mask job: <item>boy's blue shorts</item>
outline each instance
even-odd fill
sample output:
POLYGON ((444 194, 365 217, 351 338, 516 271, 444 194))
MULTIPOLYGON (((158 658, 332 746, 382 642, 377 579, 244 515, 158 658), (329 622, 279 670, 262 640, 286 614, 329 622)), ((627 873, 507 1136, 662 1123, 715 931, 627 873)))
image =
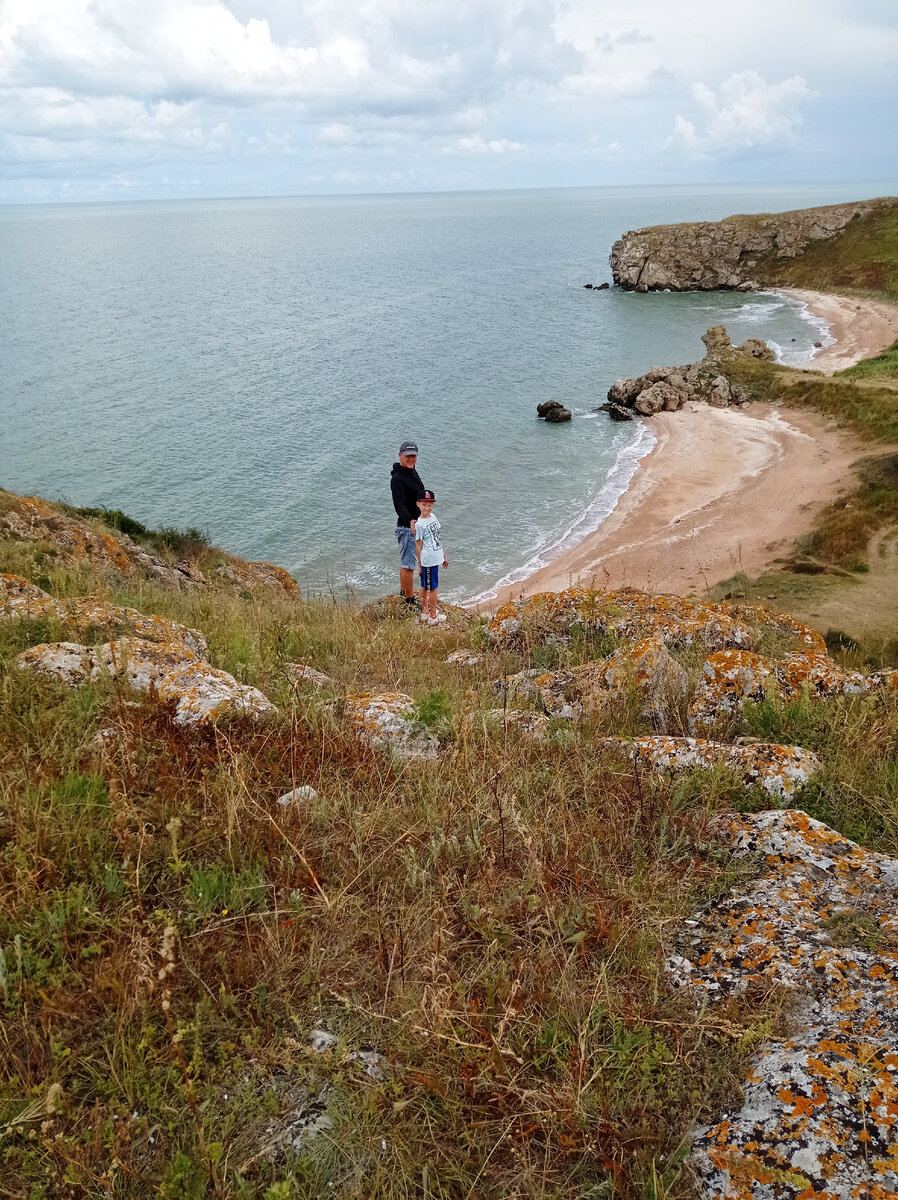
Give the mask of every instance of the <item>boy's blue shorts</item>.
POLYGON ((421 567, 420 577, 422 589, 426 591, 432 590, 435 591, 439 589, 438 566, 421 567))

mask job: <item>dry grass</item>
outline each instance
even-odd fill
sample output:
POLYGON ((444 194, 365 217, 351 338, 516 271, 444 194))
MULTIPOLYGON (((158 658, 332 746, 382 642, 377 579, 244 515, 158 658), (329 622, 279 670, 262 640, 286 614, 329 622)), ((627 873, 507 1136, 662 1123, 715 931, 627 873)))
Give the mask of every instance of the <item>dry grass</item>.
MULTIPOLYGON (((713 1013, 693 1010, 663 983, 664 953, 686 914, 728 886, 738 868, 706 836, 707 816, 718 808, 759 803, 724 773, 700 774, 673 785, 602 758, 595 741, 604 732, 645 729, 634 703, 610 710, 593 726, 558 727, 542 745, 471 730, 465 715, 497 704, 490 681, 505 671, 590 656, 594 647, 534 648, 528 660, 485 650, 477 627, 465 636, 420 629, 409 621, 375 620, 333 601, 263 601, 212 588, 179 593, 106 582, 108 599, 177 618, 207 633, 214 661, 267 691, 283 708, 268 725, 190 732, 176 728, 164 706, 119 692, 108 680, 73 692, 14 671, 17 650, 55 633, 40 623, 0 627, 0 981, 0 1127, 6 1192, 18 1196, 319 1197, 664 1197, 690 1194, 681 1166, 688 1130, 735 1101, 746 1057, 777 1018, 777 997, 751 996, 713 1013), (353 689, 403 689, 444 729, 439 764, 403 764, 359 744, 319 698, 292 693, 282 666, 303 656, 353 689), (313 1117, 323 1108, 331 1125, 295 1146, 281 1136, 305 1109, 313 1117), (472 670, 447 666, 444 655, 460 644, 474 644, 485 656, 472 670), (317 799, 281 808, 276 797, 302 783, 316 788, 317 799), (320 1026, 339 1039, 329 1052, 316 1055, 307 1039, 320 1026), (381 1079, 372 1079, 351 1051, 382 1054, 381 1079), (94 735, 111 726, 118 732, 104 747, 94 735)), ((816 813, 893 849, 898 785, 890 756, 898 730, 895 707, 847 703, 758 712, 747 719, 746 732, 765 727, 822 751, 826 772, 810 799, 816 813)), ((46 580, 58 594, 95 590, 101 582, 13 543, 0 543, 0 564, 46 580)), ((694 677, 702 655, 681 656, 694 677)))

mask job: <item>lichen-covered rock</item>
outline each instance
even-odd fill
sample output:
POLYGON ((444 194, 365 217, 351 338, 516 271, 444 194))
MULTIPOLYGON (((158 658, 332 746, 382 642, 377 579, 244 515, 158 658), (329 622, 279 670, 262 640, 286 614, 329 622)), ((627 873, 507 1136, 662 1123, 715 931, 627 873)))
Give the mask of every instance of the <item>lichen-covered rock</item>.
POLYGON ((286 663, 284 668, 288 681, 294 689, 301 688, 316 692, 321 691, 339 692, 344 688, 337 680, 323 672, 302 663, 286 663))
POLYGON ((26 670, 43 677, 55 679, 71 687, 78 687, 90 678, 95 666, 93 653, 89 648, 79 644, 64 642, 58 643, 44 643, 28 648, 17 657, 16 666, 21 670, 26 670))
POLYGON ((181 725, 197 725, 213 723, 228 719, 247 718, 257 719, 275 715, 278 710, 258 689, 240 683, 229 674, 200 661, 184 663, 161 678, 157 688, 160 701, 176 701, 175 723, 181 725))
POLYGON ((791 799, 819 768, 819 761, 813 753, 801 747, 764 743, 745 745, 730 745, 696 738, 649 735, 630 739, 619 737, 602 739, 600 744, 624 754, 641 767, 669 774, 686 773, 696 769, 711 769, 722 766, 735 770, 747 786, 761 788, 770 795, 780 799, 791 799))
POLYGON ((478 715, 487 726, 501 729, 539 742, 545 738, 550 722, 545 714, 527 710, 505 709, 498 708, 471 715, 473 724, 478 715))
POLYGON ((205 638, 200 632, 168 618, 144 614, 130 608, 111 604, 93 597, 83 597, 62 602, 65 623, 71 626, 76 633, 83 634, 92 629, 100 629, 106 632, 122 630, 128 631, 136 637, 147 641, 182 644, 197 658, 205 659, 209 654, 205 638))
POLYGON ((126 637, 98 647, 93 653, 92 677, 96 677, 104 670, 111 676, 124 678, 129 686, 138 691, 159 691, 163 680, 177 670, 189 664, 200 661, 183 642, 161 643, 126 637))
POLYGON ((481 656, 467 649, 462 648, 450 653, 444 661, 450 665, 469 667, 477 665, 481 660, 481 656))
POLYGON ((759 264, 765 257, 791 258, 812 241, 835 236, 854 219, 896 202, 884 199, 796 210, 784 213, 732 216, 718 222, 695 222, 648 227, 625 233, 612 247, 610 261, 614 282, 623 289, 645 291, 669 289, 675 291, 741 289, 757 280, 759 264))
POLYGON ((61 617, 63 613, 63 605, 47 593, 19 575, 11 574, 0 574, 0 620, 25 619, 36 619, 46 617, 61 617))
POLYGON ((524 670, 510 675, 502 676, 492 681, 492 689, 498 696, 513 700, 532 699, 539 694, 535 680, 544 673, 538 668, 524 670))
POLYGON ((859 672, 842 668, 825 654, 812 651, 791 654, 780 660, 763 657, 746 651, 726 650, 710 656, 704 665, 702 678, 690 703, 688 717, 691 729, 697 732, 709 731, 736 716, 748 701, 759 703, 767 696, 783 701, 794 700, 806 693, 812 698, 822 699, 842 695, 858 695, 888 685, 889 672, 878 672, 866 677, 859 672))
POLYGON ((533 681, 547 712, 553 716, 568 719, 600 711, 610 698, 633 692, 639 697, 643 714, 652 717, 661 728, 666 726, 672 703, 684 695, 688 685, 688 677, 681 665, 672 658, 660 636, 640 640, 630 649, 622 648, 612 653, 608 658, 573 668, 544 674, 533 681))
POLYGON ((182 725, 203 724, 236 717, 257 718, 277 713, 275 706, 257 689, 241 684, 229 674, 200 661, 183 642, 159 643, 126 637, 94 648, 72 643, 43 644, 24 651, 16 660, 18 668, 56 679, 73 688, 105 674, 122 679, 133 689, 154 694, 161 702, 176 701, 175 722, 182 725))
POLYGON ((268 588, 286 593, 289 597, 300 597, 300 587, 290 574, 284 568, 265 561, 249 561, 232 559, 215 568, 215 575, 246 591, 252 592, 262 588, 268 588))
POLYGON ((802 812, 787 809, 745 817, 725 816, 716 822, 718 836, 739 855, 751 854, 765 863, 762 875, 713 903, 690 923, 666 966, 669 980, 705 1004, 754 987, 783 986, 795 994, 790 1037, 761 1047, 745 1080, 743 1107, 698 1132, 694 1138, 691 1167, 704 1200, 774 1200, 782 1197, 873 1198, 898 1193, 898 862, 858 846, 802 812))
POLYGON ((416 718, 414 702, 408 695, 401 693, 358 693, 346 697, 343 703, 343 712, 355 734, 371 746, 385 746, 402 758, 417 759, 431 759, 436 757, 439 747, 438 739, 430 729, 416 718))
POLYGON ((487 633, 496 645, 517 649, 536 644, 569 640, 573 633, 614 634, 626 640, 650 636, 662 637, 669 645, 703 644, 709 649, 748 645, 753 639, 752 631, 740 614, 735 614, 729 605, 698 601, 671 595, 654 595, 629 589, 610 591, 574 587, 558 593, 540 593, 502 604, 487 625, 487 633))

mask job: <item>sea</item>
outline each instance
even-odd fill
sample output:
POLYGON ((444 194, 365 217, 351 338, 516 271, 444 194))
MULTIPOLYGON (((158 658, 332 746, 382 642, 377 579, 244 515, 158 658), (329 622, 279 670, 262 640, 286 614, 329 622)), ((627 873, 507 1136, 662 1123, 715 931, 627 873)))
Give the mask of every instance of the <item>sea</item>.
POLYGON ((584 287, 610 281, 609 248, 622 231, 652 224, 794 208, 887 194, 895 185, 854 183, 761 187, 625 187, 330 197, 0 206, 0 486, 17 492, 122 510, 150 526, 198 527, 232 553, 285 565, 307 591, 368 598, 397 588, 397 555, 388 477, 401 441, 416 440, 422 481, 433 490, 451 565, 440 581, 446 599, 488 598, 500 583, 518 581, 596 528, 609 515, 654 439, 650 421, 614 424, 599 410, 614 379, 702 357, 701 335, 709 326, 724 323, 734 341, 763 337, 786 363, 808 362, 829 331, 799 304, 771 293, 638 294, 584 287), (535 417, 538 402, 559 399, 575 414, 569 424, 549 425, 535 417))

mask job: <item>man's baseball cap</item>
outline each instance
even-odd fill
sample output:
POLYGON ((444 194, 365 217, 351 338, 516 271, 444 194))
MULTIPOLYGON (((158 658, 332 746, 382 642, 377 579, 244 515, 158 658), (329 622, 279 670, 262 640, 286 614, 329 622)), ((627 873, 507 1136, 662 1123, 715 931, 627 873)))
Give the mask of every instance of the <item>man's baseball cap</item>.
POLYGON ((418 498, 418 502, 435 502, 435 494, 429 490, 425 490, 418 498))
POLYGON ((399 449, 399 453, 405 455, 417 455, 418 451, 418 447, 416 443, 412 441, 404 441, 399 449))

